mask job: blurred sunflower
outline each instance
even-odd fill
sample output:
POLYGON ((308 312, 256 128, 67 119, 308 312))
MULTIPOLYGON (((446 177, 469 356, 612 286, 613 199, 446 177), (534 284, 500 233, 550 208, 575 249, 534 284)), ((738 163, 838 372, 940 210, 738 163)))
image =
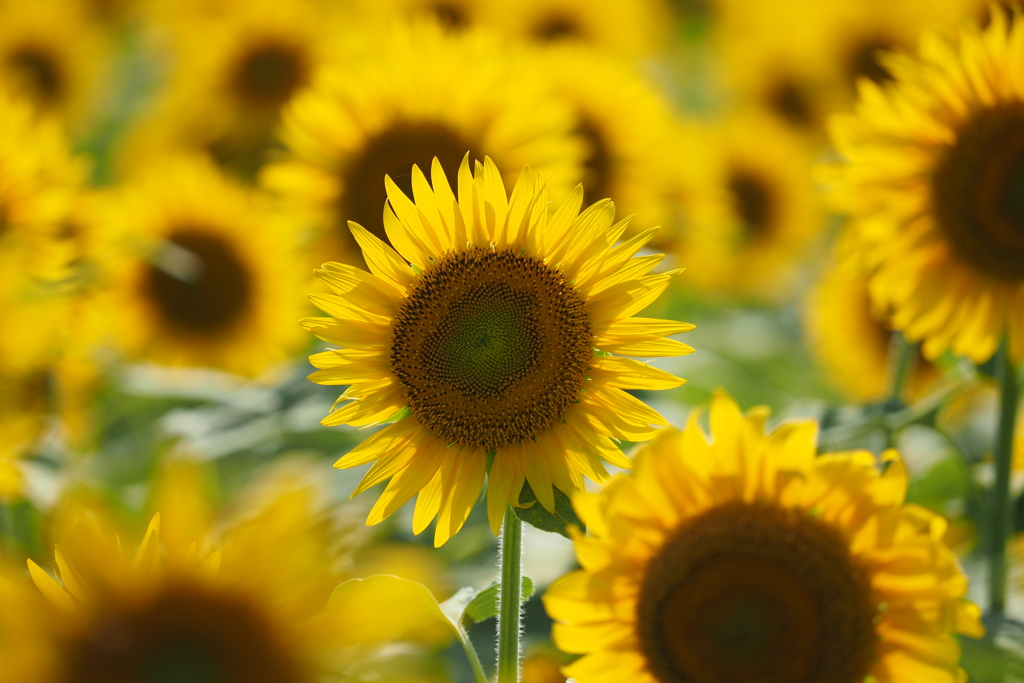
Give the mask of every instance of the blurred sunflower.
MULTIPOLYGON (((655 225, 669 226, 671 218, 672 199, 670 194, 672 169, 664 153, 665 140, 672 134, 674 122, 670 102, 633 67, 605 54, 586 47, 567 45, 559 49, 542 52, 536 56, 538 73, 545 72, 552 78, 556 93, 572 105, 577 117, 577 132, 588 146, 584 162, 584 206, 606 197, 612 199, 623 214, 635 214, 635 224, 640 230, 655 225)), ((654 238, 655 245, 664 244, 671 236, 671 230, 665 229, 654 238)))
POLYGON ((793 133, 775 118, 761 112, 745 110, 711 131, 689 125, 682 131, 678 159, 683 217, 678 249, 681 262, 691 264, 692 283, 708 293, 736 295, 770 301, 786 296, 792 289, 802 261, 823 234, 825 217, 810 175, 812 151, 805 138, 793 133))
POLYGON ((127 146, 128 163, 144 163, 161 151, 204 150, 222 165, 251 180, 274 144, 281 108, 312 81, 314 74, 329 59, 337 25, 333 14, 315 10, 315 3, 257 0, 243 3, 231 3, 218 13, 185 6, 163 16, 172 38, 170 48, 174 62, 167 90, 153 113, 131 133, 127 146))
POLYGON ((264 496, 216 533, 209 494, 202 486, 203 472, 194 465, 177 462, 157 480, 159 513, 154 516, 136 552, 129 552, 128 538, 102 506, 83 498, 68 500, 58 511, 54 532, 57 581, 29 559, 31 577, 48 604, 33 603, 21 595, 25 619, 35 628, 2 634, 19 646, 13 667, 0 669, 2 683, 45 683, 61 681, 244 681, 292 683, 315 680, 338 648, 330 629, 322 628, 328 598, 337 581, 331 572, 330 539, 313 488, 303 482, 282 477, 263 489, 264 496))
MULTIPOLYGON (((857 402, 868 403, 887 398, 891 388, 892 362, 892 331, 885 311, 879 311, 871 302, 868 290, 868 278, 856 253, 835 256, 824 270, 818 282, 808 297, 805 314, 806 328, 810 348, 831 380, 857 402)), ((941 377, 941 369, 918 356, 903 388, 906 399, 911 402, 925 396, 941 377)))
POLYGON ((349 386, 338 401, 350 401, 324 419, 322 424, 363 426, 392 421, 335 464, 342 469, 376 461, 353 495, 391 478, 368 518, 369 525, 380 522, 418 493, 412 528, 418 534, 437 516, 434 542, 438 547, 461 528, 480 493, 490 460, 487 515, 496 534, 509 503, 516 505, 525 481, 546 510, 554 510, 554 487, 566 493, 583 487, 583 476, 599 482, 608 475, 600 459, 625 468, 630 464, 612 439, 635 441, 650 439, 665 418, 622 389, 660 389, 680 386, 685 381, 644 363, 613 355, 674 356, 692 352, 690 347, 664 337, 692 329, 687 323, 632 317, 656 299, 667 287, 675 272, 648 276, 662 256, 633 257, 654 233, 653 229, 616 246, 630 219, 613 224, 614 204, 604 199, 579 214, 584 190, 579 186, 550 218, 544 181, 526 167, 508 200, 497 167, 489 158, 471 174, 468 153, 458 171, 458 201, 437 159, 432 164, 430 185, 418 166, 412 169, 413 202, 387 177, 388 206, 384 212, 384 226, 397 252, 358 224, 350 225, 372 272, 329 262, 317 274, 335 293, 310 295, 314 303, 331 317, 306 319, 302 324, 323 340, 346 347, 312 355, 314 383, 349 386))
MULTIPOLYGON (((584 143, 571 134, 573 123, 571 110, 548 91, 537 76, 510 58, 506 49, 483 33, 475 32, 448 37, 436 25, 418 24, 409 28, 397 28, 386 38, 361 47, 349 63, 327 75, 310 91, 299 97, 286 114, 283 138, 292 158, 264 169, 263 184, 279 193, 285 205, 321 226, 322 237, 314 252, 326 258, 358 262, 359 253, 346 226, 349 219, 366 226, 380 239, 389 240, 379 221, 386 198, 383 177, 389 174, 407 194, 412 190, 409 170, 415 164, 427 169, 434 157, 440 158, 443 168, 455 169, 468 150, 478 160, 489 154, 507 169, 533 165, 552 179, 549 188, 553 196, 561 199, 580 178, 584 143)), ((509 188, 516 179, 511 174, 503 179, 509 188)))
POLYGON ((588 535, 575 534, 577 556, 583 568, 554 582, 542 599, 555 624, 552 639, 564 651, 586 655, 563 670, 578 682, 772 681, 891 682, 914 680, 951 683, 964 680, 954 633, 981 636, 980 609, 963 599, 968 581, 952 551, 940 540, 946 525, 942 517, 904 501, 908 483, 905 467, 894 450, 887 452, 882 474, 874 456, 865 451, 817 456, 815 423, 788 423, 765 435, 766 409, 754 410, 744 418, 733 400, 718 391, 710 409, 710 435, 705 434, 694 411, 684 431, 666 430, 636 455, 633 473, 616 476, 599 494, 578 493, 573 504, 588 528, 588 535))
POLYGON ((73 158, 59 124, 52 117, 35 117, 29 102, 23 99, 13 99, 0 92, 0 256, 9 256, 30 274, 44 280, 57 280, 66 276, 66 265, 70 255, 60 234, 60 225, 66 218, 86 171, 83 159, 73 158))
POLYGON ((1024 22, 1018 12, 1009 27, 1000 12, 987 29, 965 28, 954 41, 928 34, 917 57, 891 55, 883 61, 895 79, 884 88, 863 81, 856 113, 835 118, 832 132, 835 145, 847 162, 833 169, 836 205, 850 214, 865 249, 865 258, 871 272, 870 291, 875 305, 893 308, 892 324, 912 341, 923 341, 924 356, 932 360, 947 349, 979 363, 992 356, 1002 337, 1007 334, 1013 359, 1024 358, 1024 82, 1017 74, 1017 50, 1024 50, 1024 22))
POLYGON ((579 42, 600 50, 631 58, 650 56, 657 53, 666 41, 666 27, 670 26, 671 13, 663 0, 636 0, 629 2, 619 2, 615 0, 492 0, 481 4, 481 11, 485 13, 483 21, 489 26, 519 40, 524 40, 543 45, 553 45, 565 42, 579 42))
POLYGON ((107 310, 117 319, 111 323, 115 341, 132 356, 162 364, 209 366, 253 377, 288 359, 303 341, 294 319, 303 313, 302 283, 306 281, 304 260, 295 241, 296 228, 289 219, 269 211, 259 197, 222 175, 212 164, 202 158, 165 158, 126 188, 118 218, 131 252, 123 255, 109 279, 107 310))
POLYGON ((820 135, 827 114, 851 105, 856 80, 862 76, 880 83, 891 77, 878 57, 887 49, 913 49, 923 31, 929 29, 948 29, 955 26, 969 3, 964 0, 866 0, 862 2, 848 2, 844 0, 779 0, 771 3, 722 0, 721 17, 715 34, 716 46, 722 53, 726 82, 745 101, 751 101, 769 109, 799 130, 820 135))
POLYGON ((431 20, 435 21, 447 30, 459 31, 478 26, 487 3, 476 0, 361 0, 366 5, 365 9, 369 14, 384 16, 391 20, 396 16, 403 17, 412 21, 431 20))
POLYGON ((103 77, 109 61, 109 47, 101 27, 91 19, 80 4, 63 0, 33 0, 29 2, 0 2, 0 89, 12 95, 27 98, 39 111, 60 117, 76 128, 81 127, 92 115, 103 91, 103 77))

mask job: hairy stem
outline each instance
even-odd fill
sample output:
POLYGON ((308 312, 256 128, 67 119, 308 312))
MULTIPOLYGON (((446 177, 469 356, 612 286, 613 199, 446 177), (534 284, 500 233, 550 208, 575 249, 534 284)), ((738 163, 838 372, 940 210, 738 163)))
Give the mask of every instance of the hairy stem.
POLYGON ((510 505, 506 508, 502 529, 500 556, 501 573, 498 624, 497 683, 518 683, 520 670, 520 634, 521 624, 522 524, 510 505))

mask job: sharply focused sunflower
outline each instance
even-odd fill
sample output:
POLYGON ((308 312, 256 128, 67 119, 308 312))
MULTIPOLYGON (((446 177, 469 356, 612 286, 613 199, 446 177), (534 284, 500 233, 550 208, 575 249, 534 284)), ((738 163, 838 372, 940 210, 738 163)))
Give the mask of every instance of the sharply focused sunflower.
POLYGON ((679 175, 682 224, 677 245, 681 261, 692 265, 693 284, 709 293, 738 295, 763 300, 776 300, 791 292, 803 260, 823 234, 825 217, 810 175, 812 149, 805 138, 790 131, 774 117, 750 110, 735 115, 720 127, 709 131, 690 126, 681 133, 679 175))
MULTIPOLYGON (((886 399, 891 389, 893 333, 885 311, 872 305, 868 290, 868 280, 858 257, 855 253, 837 256, 824 270, 820 279, 808 297, 805 316, 809 346, 830 378, 853 399, 865 403, 886 399)), ((922 397, 933 388, 941 376, 941 370, 933 363, 917 356, 903 389, 907 400, 912 401, 922 397)))
POLYGON ((6 586, 23 610, 20 624, 0 624, 0 639, 13 646, 0 672, 2 683, 33 683, 142 681, 251 681, 259 683, 301 683, 318 679, 338 646, 322 619, 337 578, 331 573, 331 538, 312 486, 298 479, 278 477, 262 488, 262 499, 244 509, 244 517, 221 520, 215 532, 209 494, 201 486, 202 472, 180 463, 158 480, 160 508, 134 553, 129 538, 104 508, 77 500, 62 505, 55 525, 54 578, 29 559, 30 574, 46 603, 6 586))
POLYGON ((315 74, 329 59, 334 39, 335 17, 308 0, 291 2, 257 1, 226 4, 219 13, 186 6, 164 12, 163 19, 170 27, 172 68, 168 89, 153 115, 141 122, 129 141, 128 155, 134 150, 144 161, 164 149, 206 151, 223 166, 251 180, 274 144, 281 108, 313 80, 315 74))
MULTIPOLYGON (((387 174, 408 194, 411 190, 409 169, 415 164, 427 169, 435 156, 444 168, 455 169, 468 150, 478 160, 489 154, 507 171, 531 164, 551 179, 549 189, 554 197, 561 198, 580 180, 584 142, 572 135, 573 119, 570 108, 552 96, 546 85, 494 40, 476 31, 449 37, 434 24, 419 24, 390 32, 387 37, 363 45, 343 67, 327 74, 314 88, 298 98, 286 114, 283 138, 291 153, 291 159, 265 168, 264 184, 279 193, 285 205, 319 225, 323 234, 314 252, 336 260, 358 260, 358 251, 347 228, 348 219, 368 227, 379 239, 389 240, 379 221, 386 198, 382 181, 387 174)), ((515 182, 514 174, 503 178, 507 188, 515 182)))
POLYGON ((630 58, 654 55, 664 45, 671 16, 664 0, 636 0, 629 2, 618 2, 614 0, 491 0, 481 4, 482 21, 491 27, 517 39, 530 41, 542 45, 553 45, 565 42, 579 43, 630 58))
MULTIPOLYGON (((673 168, 664 151, 665 140, 671 136, 674 123, 671 106, 664 96, 633 67, 607 55, 587 47, 567 45, 559 49, 541 52, 535 55, 538 72, 546 72, 553 81, 555 91, 573 107, 577 118, 576 130, 586 143, 583 184, 585 205, 606 197, 612 199, 621 212, 635 215, 635 223, 640 230, 655 225, 669 226, 672 212, 671 179, 673 168)), ((655 245, 663 245, 671 236, 672 230, 662 230, 654 239, 655 245)))
POLYGON ((642 683, 765 681, 842 683, 920 681, 948 683, 964 680, 954 633, 981 636, 980 609, 963 599, 968 581, 952 551, 940 540, 946 525, 941 517, 903 500, 908 486, 906 469, 895 451, 886 452, 882 474, 874 456, 866 451, 816 456, 816 426, 813 422, 787 423, 769 435, 764 433, 765 409, 743 416, 731 398, 718 391, 710 409, 710 435, 705 434, 694 411, 684 431, 666 430, 634 457, 634 472, 617 476, 598 494, 577 494, 572 503, 589 531, 574 538, 581 569, 554 582, 542 599, 555 624, 552 638, 562 650, 586 655, 563 670, 580 683, 631 681, 642 683))
POLYGON ((913 341, 923 341, 923 354, 932 360, 947 349, 980 363, 992 355, 1005 334, 1014 358, 1024 358, 1024 115, 1024 81, 1019 74, 1019 56, 1024 48, 1024 20, 1017 12, 1010 26, 999 12, 987 29, 965 28, 954 41, 927 35, 916 57, 891 55, 884 61, 894 78, 885 88, 862 81, 861 100, 855 113, 835 119, 832 139, 847 163, 835 168, 836 204, 849 213, 865 247, 865 258, 871 271, 870 291, 875 305, 893 308, 893 325, 913 341))
POLYGON ((33 0, 29 2, 0 2, 0 90, 30 100, 39 111, 58 116, 76 127, 87 121, 100 99, 103 74, 107 66, 109 47, 101 29, 78 3, 55 0, 33 0))
POLYGON ((301 288, 306 279, 304 260, 294 237, 296 228, 289 218, 270 212, 258 196, 224 177, 211 163, 199 158, 167 158, 126 188, 119 219, 128 250, 110 277, 108 310, 118 319, 113 330, 116 342, 132 356, 162 364, 207 366, 255 376, 288 359, 302 342, 302 335, 292 321, 303 312, 301 288))
POLYGON ((666 337, 693 328, 687 323, 632 317, 662 294, 675 272, 648 276, 662 256, 633 257, 654 233, 654 228, 616 246, 630 219, 613 224, 615 206, 606 199, 579 213, 584 190, 579 186, 549 219, 547 191, 539 176, 526 167, 508 200, 497 167, 489 158, 472 175, 467 154, 459 168, 457 201, 436 158, 431 169, 432 187, 417 166, 412 168, 413 203, 388 176, 384 227, 397 252, 361 226, 351 224, 371 272, 329 262, 317 274, 335 293, 310 295, 313 302, 331 317, 306 319, 302 324, 323 340, 346 347, 312 355, 315 383, 350 386, 340 398, 350 401, 323 420, 324 425, 391 423, 335 463, 343 469, 375 461, 355 493, 391 479, 367 521, 377 524, 418 493, 413 525, 417 534, 438 516, 434 542, 439 546, 460 529, 480 493, 491 456, 487 493, 489 521, 496 533, 508 503, 516 505, 525 481, 546 510, 554 510, 554 487, 566 493, 583 487, 583 476, 599 482, 608 475, 600 459, 625 468, 630 464, 613 440, 638 441, 650 438, 665 419, 623 389, 659 389, 680 386, 685 380, 625 356, 677 356, 693 349, 666 337))

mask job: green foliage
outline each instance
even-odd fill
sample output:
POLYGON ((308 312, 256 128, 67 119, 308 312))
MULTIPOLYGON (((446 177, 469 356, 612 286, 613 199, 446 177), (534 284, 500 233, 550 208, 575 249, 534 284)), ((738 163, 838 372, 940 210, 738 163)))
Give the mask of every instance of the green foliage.
POLYGON ((554 488, 555 505, 554 514, 548 511, 541 505, 528 482, 525 483, 519 498, 520 507, 513 508, 517 516, 523 521, 541 530, 559 534, 569 538, 569 526, 574 526, 583 531, 587 530, 585 526, 576 514, 568 497, 558 489, 554 488))

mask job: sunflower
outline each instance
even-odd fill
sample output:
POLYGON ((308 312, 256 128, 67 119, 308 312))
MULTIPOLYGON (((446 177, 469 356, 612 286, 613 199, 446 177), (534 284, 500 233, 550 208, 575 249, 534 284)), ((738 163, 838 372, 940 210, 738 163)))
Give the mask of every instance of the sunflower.
POLYGON ((60 234, 60 224, 66 219, 85 174, 84 160, 72 157, 61 128, 52 117, 36 117, 28 100, 10 98, 0 90, 0 257, 11 257, 32 276, 44 280, 56 280, 66 276, 66 267, 69 254, 60 234))
POLYGON ((112 323, 115 341, 132 356, 167 365, 200 365, 256 376, 275 364, 286 361, 302 342, 302 334, 291 321, 304 310, 300 291, 305 280, 302 255, 294 240, 295 227, 289 218, 273 214, 258 197, 225 177, 209 162, 199 158, 162 158, 157 166, 125 188, 119 215, 126 249, 115 272, 110 273, 106 309, 118 319, 112 323))
POLYGON ((127 154, 134 148, 143 162, 164 150, 201 150, 243 177, 251 180, 274 144, 281 108, 312 81, 315 73, 329 60, 337 26, 334 14, 317 10, 316 2, 257 0, 250 2, 226 4, 218 13, 207 8, 183 6, 165 10, 162 19, 169 27, 170 50, 173 61, 169 86, 153 112, 132 133, 127 154))
POLYGON ((908 475, 896 451, 886 452, 882 474, 874 455, 864 451, 816 456, 816 425, 812 422, 785 423, 771 435, 763 431, 768 412, 760 408, 744 417, 732 399, 717 391, 710 409, 710 435, 704 434, 695 410, 683 432, 667 429, 635 456, 633 473, 614 477, 599 494, 577 494, 572 503, 589 531, 575 536, 577 556, 583 568, 554 582, 542 599, 554 621, 553 640, 564 651, 586 655, 563 670, 580 683, 606 681, 669 682, 682 681, 822 681, 848 683, 923 680, 939 683, 965 680, 957 666, 960 651, 952 633, 981 636, 980 609, 963 599, 968 581, 952 551, 940 541, 946 520, 918 506, 904 504, 908 475))
POLYGON ((847 162, 833 169, 836 205, 849 213, 864 245, 865 258, 871 272, 870 291, 875 305, 893 308, 892 324, 914 342, 922 341, 925 358, 933 359, 947 350, 979 362, 991 357, 1004 335, 1008 335, 1012 358, 1024 358, 1024 212, 1020 198, 1024 143, 1024 81, 1018 76, 1016 51, 1024 48, 1024 21, 1018 11, 1009 26, 999 12, 987 29, 965 28, 954 41, 927 35, 917 57, 891 55, 884 61, 895 79, 884 87, 862 81, 861 98, 855 113, 835 118, 832 131, 834 143, 847 162))
MULTIPOLYGON (((823 272, 819 281, 809 295, 806 307, 806 331, 811 349, 831 379, 851 397, 859 402, 867 403, 887 398, 891 388, 892 332, 887 314, 872 305, 868 290, 868 280, 856 252, 836 255, 823 272)), ((936 365, 919 357, 914 359, 912 373, 906 378, 905 395, 910 402, 923 397, 941 377, 941 371, 936 365)))
POLYGON ((316 498, 324 493, 298 478, 279 476, 261 483, 262 497, 257 505, 251 498, 236 517, 214 518, 202 470, 190 463, 175 463, 158 479, 156 501, 159 507, 136 551, 122 528, 105 508, 81 496, 60 505, 55 524, 54 572, 60 583, 29 559, 30 575, 48 605, 20 595, 24 610, 19 634, 8 629, 1 640, 29 646, 13 660, 18 666, 0 671, 3 683, 55 683, 62 681, 212 680, 299 683, 316 680, 336 648, 331 632, 320 621, 337 578, 331 573, 331 537, 316 498))
POLYGON ((694 284, 708 293, 736 295, 771 301, 787 295, 793 287, 801 262, 824 233, 824 217, 810 174, 812 149, 805 138, 792 132, 776 118, 756 110, 743 110, 713 129, 690 124, 681 129, 678 158, 682 162, 678 171, 683 217, 677 248, 682 261, 691 265, 694 284))
POLYGON ((671 14, 663 0, 637 0, 630 2, 618 2, 614 0, 492 0, 482 4, 483 23, 512 37, 542 45, 551 45, 567 42, 583 43, 597 49, 631 58, 655 55, 666 42, 666 27, 670 25, 671 14))
POLYGON ((486 3, 475 0, 362 0, 366 6, 364 9, 369 16, 385 17, 392 20, 396 16, 405 18, 411 21, 433 20, 446 30, 459 31, 478 26, 486 9, 486 3))
POLYGON ((33 0, 29 2, 0 2, 0 90, 30 100, 39 111, 56 115, 78 127, 88 121, 100 99, 104 73, 108 65, 110 48, 102 30, 78 4, 59 0, 33 0))
MULTIPOLYGON (((671 181, 672 169, 664 153, 664 142, 672 134, 674 122, 670 102, 634 67, 593 49, 575 44, 536 54, 538 73, 545 72, 552 78, 556 93, 570 103, 576 113, 578 133, 586 143, 583 184, 585 206, 608 196, 623 213, 634 214, 638 228, 669 224, 672 212, 671 181)), ((662 244, 671 236, 667 230, 655 237, 655 244, 662 244)))
MULTIPOLYGON (((264 169, 263 184, 278 193, 288 208, 307 217, 322 229, 316 252, 338 260, 358 259, 359 252, 346 227, 348 219, 367 226, 381 239, 389 239, 379 223, 384 202, 383 177, 389 174, 407 194, 412 190, 409 169, 415 164, 426 168, 436 155, 445 168, 454 169, 468 150, 478 159, 489 154, 507 169, 531 164, 551 178, 551 194, 561 199, 580 178, 584 142, 572 135, 573 120, 570 108, 551 96, 546 87, 499 43, 478 31, 449 36, 434 24, 420 24, 399 28, 357 49, 345 66, 325 75, 312 90, 302 95, 286 113, 283 138, 292 158, 264 169)), ((508 188, 516 180, 512 174, 503 179, 508 188)))
POLYGON ((554 487, 565 493, 583 487, 583 475, 599 482, 607 476, 601 458, 618 466, 630 466, 613 439, 636 441, 650 438, 665 419, 622 389, 672 389, 685 381, 653 367, 621 356, 674 356, 692 352, 691 347, 664 337, 692 329, 692 324, 633 317, 666 289, 675 272, 648 276, 662 256, 632 257, 653 236, 653 228, 615 247, 630 219, 613 224, 614 204, 604 199, 579 214, 584 190, 579 185, 550 219, 543 180, 526 167, 508 201, 497 167, 489 158, 471 174, 468 153, 458 171, 458 202, 436 157, 431 168, 432 187, 416 165, 412 170, 413 202, 387 177, 388 206, 384 214, 385 229, 397 251, 354 222, 351 227, 372 272, 332 262, 317 273, 335 294, 311 294, 313 302, 331 317, 306 319, 302 325, 322 339, 346 347, 312 355, 314 383, 349 386, 339 400, 351 400, 322 420, 324 425, 391 423, 334 464, 341 469, 376 461, 355 492, 392 479, 368 516, 370 525, 381 521, 418 493, 412 528, 418 534, 437 516, 434 543, 439 546, 460 529, 479 495, 491 456, 487 515, 496 534, 508 503, 517 504, 525 480, 546 510, 554 510, 554 487))
POLYGON ((891 77, 878 57, 887 49, 912 49, 925 29, 952 29, 966 9, 964 0, 866 0, 860 3, 841 0, 781 0, 769 3, 753 3, 740 0, 723 0, 714 45, 722 53, 726 83, 744 101, 766 107, 800 130, 820 138, 828 113, 851 105, 856 80, 862 76, 880 83, 891 77))

